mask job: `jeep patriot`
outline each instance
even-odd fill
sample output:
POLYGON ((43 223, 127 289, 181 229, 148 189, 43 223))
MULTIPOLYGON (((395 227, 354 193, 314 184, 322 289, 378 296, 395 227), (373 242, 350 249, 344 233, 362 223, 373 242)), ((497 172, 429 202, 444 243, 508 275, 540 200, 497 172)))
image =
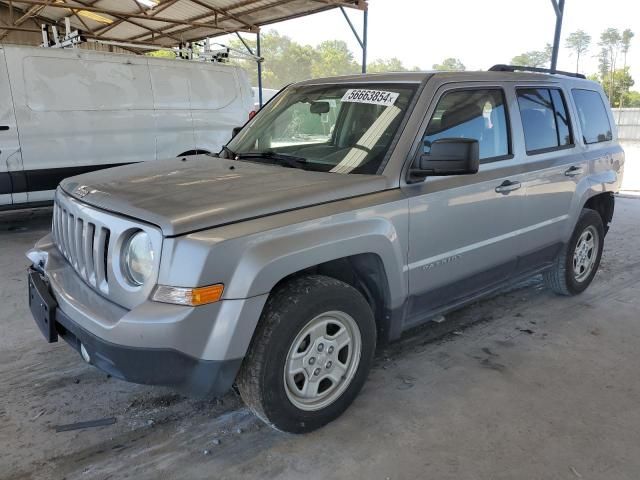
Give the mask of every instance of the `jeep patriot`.
POLYGON ((377 345, 398 339, 404 331, 540 272, 548 288, 564 296, 585 291, 597 272, 625 162, 607 100, 600 86, 575 74, 524 71, 499 65, 487 72, 421 72, 360 75, 304 81, 285 88, 252 118, 217 155, 201 155, 125 166, 65 179, 56 190, 51 233, 30 249, 29 302, 35 320, 49 343, 62 337, 91 364, 119 378, 138 383, 165 385, 196 394, 219 395, 236 384, 245 403, 270 426, 288 432, 308 432, 334 420, 350 405, 365 382, 377 345))

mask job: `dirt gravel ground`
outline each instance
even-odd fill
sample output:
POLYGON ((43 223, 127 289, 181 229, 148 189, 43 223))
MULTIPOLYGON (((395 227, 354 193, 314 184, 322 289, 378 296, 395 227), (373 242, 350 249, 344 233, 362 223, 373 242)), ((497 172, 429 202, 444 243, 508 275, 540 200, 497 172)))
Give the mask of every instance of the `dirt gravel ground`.
POLYGON ((378 352, 376 364, 360 396, 345 415, 322 430, 303 436, 285 435, 263 426, 242 404, 233 392, 220 399, 188 399, 167 389, 127 384, 86 365, 65 343, 46 345, 27 310, 24 251, 49 229, 49 210, 0 215, 0 479, 168 479, 205 478, 432 479, 639 479, 640 470, 640 199, 618 198, 613 229, 607 238, 601 270, 586 293, 574 298, 557 297, 542 287, 539 277, 446 317, 446 321, 423 328, 378 352), (115 416, 114 425, 57 433, 55 425, 115 416))

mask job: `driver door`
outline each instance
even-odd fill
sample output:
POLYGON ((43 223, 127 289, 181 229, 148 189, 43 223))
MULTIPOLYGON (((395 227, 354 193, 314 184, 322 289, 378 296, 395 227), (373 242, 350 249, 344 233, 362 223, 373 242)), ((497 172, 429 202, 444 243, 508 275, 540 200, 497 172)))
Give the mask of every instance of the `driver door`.
POLYGON ((430 314, 443 307, 461 302, 506 280, 515 272, 518 252, 518 232, 523 226, 524 191, 521 187, 518 162, 512 154, 507 95, 502 87, 491 86, 450 84, 439 91, 421 136, 418 154, 429 152, 431 142, 440 138, 469 138, 478 140, 480 149, 480 168, 477 174, 431 177, 418 183, 408 184, 403 187, 409 198, 409 243, 408 266, 410 301, 406 328, 420 323, 430 314))

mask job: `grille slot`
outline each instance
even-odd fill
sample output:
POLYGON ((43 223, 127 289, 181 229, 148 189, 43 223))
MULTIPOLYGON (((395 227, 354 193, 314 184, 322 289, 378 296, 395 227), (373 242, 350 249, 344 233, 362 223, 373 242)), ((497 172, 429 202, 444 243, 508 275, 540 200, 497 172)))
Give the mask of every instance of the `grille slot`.
POLYGON ((93 287, 105 293, 109 290, 107 271, 107 263, 109 252, 110 229, 104 226, 96 224, 92 219, 84 217, 82 210, 73 212, 66 208, 56 199, 54 206, 52 231, 55 244, 59 250, 78 274, 93 287))
POLYGON ((51 237, 66 264, 65 268, 71 268, 77 276, 93 290, 105 297, 114 304, 127 309, 131 309, 148 300, 155 286, 159 269, 159 260, 163 239, 161 230, 151 225, 137 222, 93 206, 70 196, 59 188, 55 195, 51 237), (138 230, 145 231, 150 237, 153 250, 158 256, 153 267, 155 277, 141 286, 135 286, 127 282, 122 271, 122 254, 120 247, 122 241, 138 230))

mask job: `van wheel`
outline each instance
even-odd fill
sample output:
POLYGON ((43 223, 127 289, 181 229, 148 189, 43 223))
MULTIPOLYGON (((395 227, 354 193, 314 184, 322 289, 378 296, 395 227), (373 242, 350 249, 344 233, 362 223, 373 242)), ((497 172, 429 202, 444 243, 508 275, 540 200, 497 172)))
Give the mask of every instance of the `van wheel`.
POLYGON ((590 209, 583 209, 570 240, 563 249, 556 259, 552 268, 543 274, 545 284, 557 294, 566 295, 577 295, 586 289, 593 279, 599 266, 603 248, 604 229, 601 217, 598 213, 590 209))
POLYGON ((373 360, 376 342, 376 329, 373 313, 367 301, 355 288, 341 281, 326 276, 312 275, 293 279, 277 289, 268 300, 237 379, 237 385, 243 400, 264 422, 279 430, 292 433, 305 433, 321 427, 340 416, 354 400, 364 383, 373 360))

